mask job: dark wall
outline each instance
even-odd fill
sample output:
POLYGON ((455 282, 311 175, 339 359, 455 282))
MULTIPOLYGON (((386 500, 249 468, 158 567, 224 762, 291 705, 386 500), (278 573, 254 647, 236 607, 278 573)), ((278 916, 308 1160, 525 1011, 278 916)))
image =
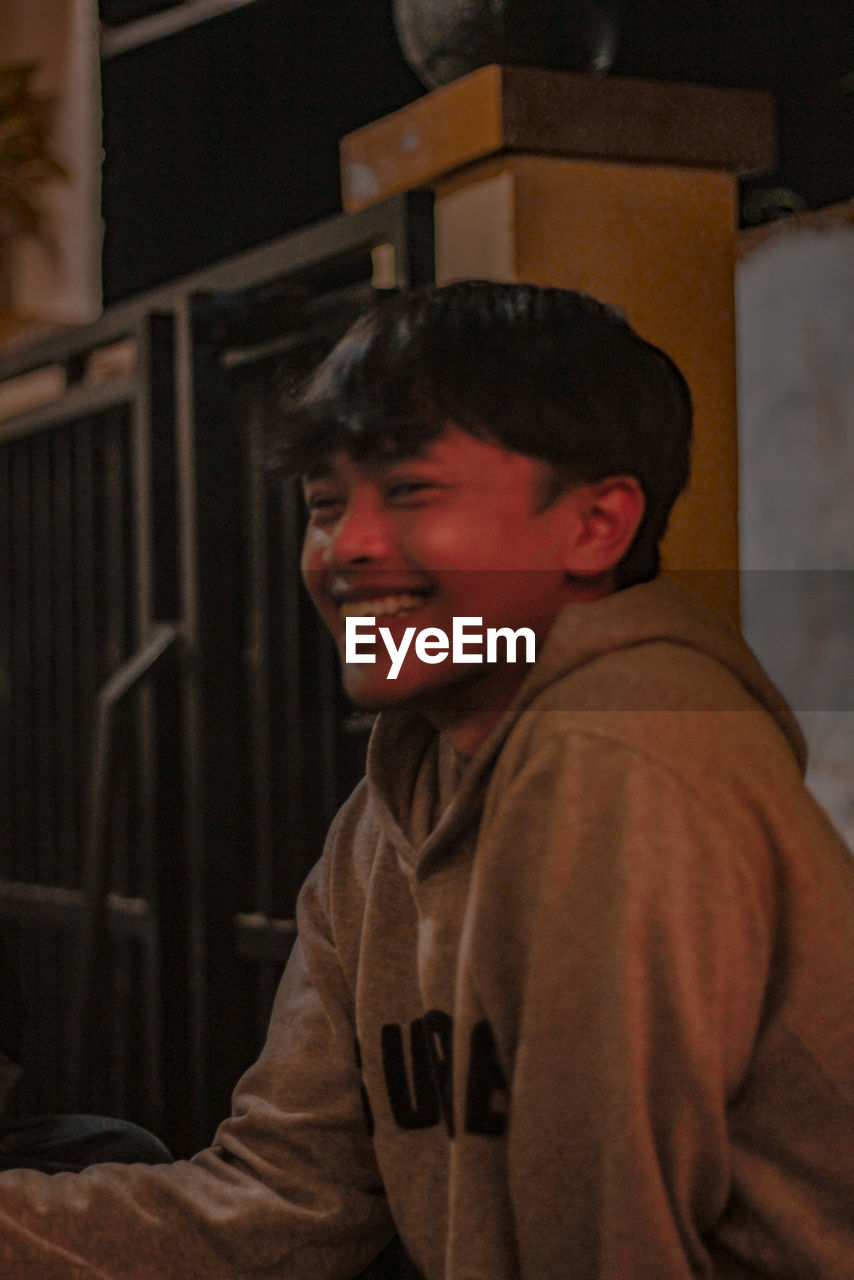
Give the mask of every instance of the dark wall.
MULTIPOLYGON (((105 158, 103 184, 105 301, 110 302, 339 210, 338 143, 339 136, 414 99, 424 90, 404 62, 394 34, 390 0, 258 0, 253 4, 105 62, 103 75, 105 158)), ((624 0, 623 27, 613 73, 769 88, 779 99, 780 167, 760 183, 790 186, 813 206, 854 195, 854 85, 842 82, 854 69, 854 5, 847 0, 690 0, 624 0)), ((110 5, 152 5, 150 0, 101 0, 105 13, 110 5)))
POLYGON ((854 195, 854 84, 845 79, 854 72, 854 4, 849 0, 690 0, 625 0, 623 33, 613 68, 614 73, 768 89, 774 93, 778 106, 779 168, 775 173, 751 181, 751 185, 777 183, 793 188, 812 207, 854 195))
POLYGON ((247 7, 105 61, 103 69, 103 120, 105 153, 103 183, 105 302, 110 302, 340 210, 337 140, 341 135, 406 103, 421 92, 421 86, 404 62, 396 43, 388 0, 345 0, 333 5, 322 0, 261 0, 247 7))

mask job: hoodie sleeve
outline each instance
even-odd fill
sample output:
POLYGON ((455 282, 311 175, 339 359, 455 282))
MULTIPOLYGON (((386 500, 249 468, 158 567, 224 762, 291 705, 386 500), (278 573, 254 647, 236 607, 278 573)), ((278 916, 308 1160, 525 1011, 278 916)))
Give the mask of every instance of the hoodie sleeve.
POLYGON ((349 994, 335 954, 323 905, 321 863, 304 887, 298 910, 300 933, 278 993, 265 1049, 235 1089, 233 1116, 221 1125, 212 1147, 187 1162, 158 1166, 103 1164, 77 1174, 44 1175, 27 1170, 0 1174, 0 1275, 25 1280, 258 1280, 274 1276, 318 1280, 347 1280, 376 1256, 393 1232, 367 1129, 361 1098, 349 994))
POLYGON ((704 1239, 722 1214, 730 1189, 726 1104, 743 1077, 757 1030, 768 975, 773 933, 773 885, 758 842, 743 815, 724 823, 725 800, 711 804, 650 753, 595 735, 578 733, 553 737, 528 759, 495 807, 489 856, 502 877, 514 876, 514 892, 495 895, 504 919, 489 918, 489 932, 504 939, 502 954, 484 947, 478 959, 479 998, 496 1031, 510 1088, 507 1140, 507 1192, 523 1280, 573 1273, 574 1280, 623 1280, 630 1275, 680 1280, 711 1272, 704 1239))

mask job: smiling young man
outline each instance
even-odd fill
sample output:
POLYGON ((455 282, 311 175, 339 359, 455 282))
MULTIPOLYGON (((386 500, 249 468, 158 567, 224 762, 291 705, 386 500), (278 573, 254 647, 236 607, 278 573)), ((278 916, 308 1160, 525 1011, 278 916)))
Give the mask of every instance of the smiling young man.
POLYGON ((802 785, 803 743, 792 715, 736 634, 658 576, 658 544, 688 473, 691 404, 680 373, 611 309, 575 293, 473 281, 398 299, 358 323, 326 360, 282 426, 281 460, 303 478, 309 515, 303 559, 305 583, 341 650, 346 689, 357 705, 381 711, 369 747, 366 778, 341 811, 299 901, 299 936, 282 982, 263 1054, 235 1089, 233 1115, 194 1161, 154 1168, 103 1167, 53 1181, 31 1173, 0 1174, 0 1270, 12 1276, 348 1280, 397 1232, 426 1280, 690 1280, 849 1280, 854 1249, 854 876, 850 857, 802 785), (352 623, 371 643, 347 652, 352 623))
POLYGON ((455 620, 465 618, 497 632, 527 628, 540 646, 563 608, 575 601, 598 599, 614 590, 614 569, 632 542, 645 507, 640 483, 631 475, 571 486, 555 497, 546 497, 551 474, 547 464, 449 424, 437 438, 423 443, 417 454, 371 456, 359 462, 340 449, 310 469, 303 480, 309 519, 303 554, 303 575, 311 596, 340 648, 346 691, 356 704, 373 709, 403 705, 422 710, 461 755, 472 756, 524 680, 529 666, 518 659, 515 644, 497 660, 486 661, 470 640, 457 661, 440 655, 439 639, 430 658, 419 660, 410 636, 430 629, 440 636, 453 636, 455 620), (373 617, 389 631, 371 660, 346 660, 347 619, 373 617), (407 657, 396 672, 393 659, 406 645, 407 657))

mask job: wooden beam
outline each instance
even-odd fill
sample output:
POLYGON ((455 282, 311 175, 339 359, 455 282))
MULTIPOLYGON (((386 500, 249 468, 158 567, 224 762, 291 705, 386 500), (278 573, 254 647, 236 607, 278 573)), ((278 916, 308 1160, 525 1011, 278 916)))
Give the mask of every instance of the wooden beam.
POLYGON ((341 142, 342 193, 345 211, 353 212, 400 191, 433 183, 470 164, 501 153, 541 154, 747 172, 774 168, 775 160, 775 126, 772 96, 760 91, 599 76, 534 68, 490 65, 477 70, 344 137, 341 142))

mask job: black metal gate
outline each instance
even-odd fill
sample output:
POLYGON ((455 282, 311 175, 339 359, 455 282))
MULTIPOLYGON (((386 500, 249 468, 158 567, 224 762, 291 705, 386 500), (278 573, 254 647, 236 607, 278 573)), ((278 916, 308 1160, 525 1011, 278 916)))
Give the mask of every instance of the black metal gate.
POLYGON ((299 884, 319 852, 330 816, 360 770, 366 727, 342 705, 334 655, 311 612, 296 573, 302 508, 294 487, 270 484, 264 469, 264 431, 288 380, 300 377, 376 295, 377 262, 400 288, 432 278, 432 213, 430 197, 418 193, 308 228, 105 313, 96 325, 0 362, 0 414, 5 386, 38 398, 40 377, 50 398, 0 422, 0 666, 8 687, 0 699, 0 916, 5 962, 18 969, 29 1013, 18 1112, 86 1108, 126 1116, 154 1128, 181 1154, 208 1140, 238 1073, 257 1053, 279 972, 293 937, 293 907, 299 884))

